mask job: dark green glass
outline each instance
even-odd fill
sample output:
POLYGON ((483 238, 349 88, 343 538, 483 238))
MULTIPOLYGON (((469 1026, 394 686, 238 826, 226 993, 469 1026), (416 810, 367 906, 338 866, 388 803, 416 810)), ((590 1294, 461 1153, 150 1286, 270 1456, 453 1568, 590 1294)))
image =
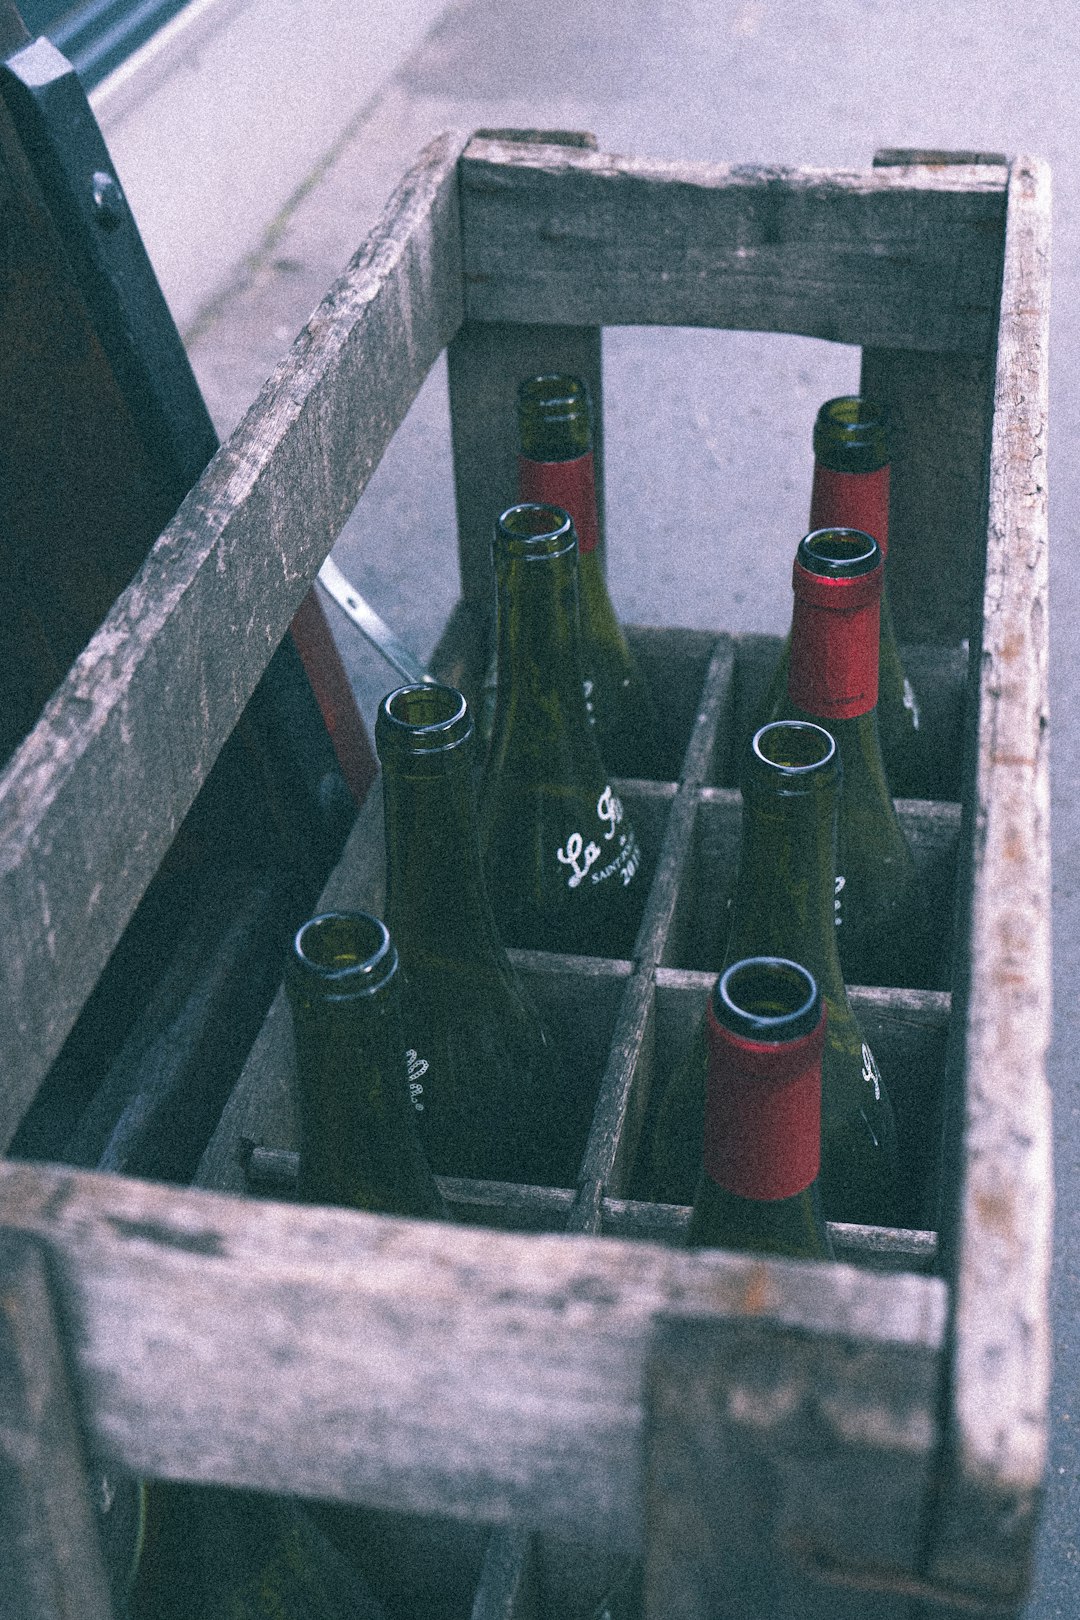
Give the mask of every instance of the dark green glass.
POLYGON ((300 1157, 298 1192, 302 1200, 385 1213, 443 1219, 449 1214, 425 1159, 410 1098, 402 1023, 398 955, 384 923, 366 913, 328 913, 305 922, 296 933, 288 963, 286 981, 295 1035, 300 1157))
MULTIPOLYGON (((789 686, 771 718, 810 718, 827 727, 836 739, 843 768, 838 828, 836 905, 840 959, 847 984, 923 987, 928 983, 932 968, 924 894, 890 791, 881 752, 876 706, 848 718, 834 718, 817 705, 802 707, 792 692, 789 686)), ((856 584, 879 565, 880 551, 873 538, 854 530, 826 529, 805 536, 798 549, 798 562, 808 574, 842 585, 856 584)), ((802 634, 797 617, 792 634, 802 634)))
MULTIPOLYGON (((813 431, 815 462, 809 529, 852 528, 873 535, 887 558, 890 463, 886 415, 878 405, 857 396, 845 396, 827 401, 818 412, 813 431)), ((924 766, 918 699, 902 663, 890 606, 886 581, 882 594, 880 615, 878 724, 883 758, 891 791, 898 796, 916 796, 924 791, 924 766)), ((776 715, 786 690, 790 641, 789 637, 758 716, 759 725, 776 715)))
MULTIPOLYGON (((836 836, 841 767, 835 740, 824 728, 804 722, 771 723, 756 734, 744 755, 742 832, 725 965, 756 955, 786 956, 803 964, 816 979, 828 1011, 823 1073, 821 1196, 826 1219, 871 1224, 895 1224, 898 1192, 897 1140, 892 1108, 880 1071, 850 1006, 838 955, 835 903, 836 836)), ((650 1196, 663 1202, 685 1202, 693 1188, 701 1152, 700 1128, 707 1058, 703 1019, 685 1058, 667 1084, 654 1130, 649 1185, 650 1196)))
POLYGON ((589 955, 631 957, 646 889, 640 845, 600 756, 585 710, 578 639, 577 543, 572 520, 561 508, 527 503, 503 512, 496 526, 494 556, 497 584, 498 686, 495 722, 481 788, 482 837, 489 889, 502 936, 515 946, 589 955))
MULTIPOLYGON (((822 997, 813 975, 796 962, 772 956, 756 956, 734 962, 718 979, 711 997, 711 1024, 707 1032, 709 1079, 705 1101, 707 1110, 718 1086, 730 1086, 733 1071, 751 1063, 739 1080, 751 1092, 767 1091, 786 1081, 795 1052, 805 1086, 806 1071, 813 1072, 814 1118, 801 1120, 800 1155, 816 1162, 820 1145, 822 1044, 822 997)), ((782 1194, 738 1193, 719 1183, 705 1165, 701 1169, 687 1236, 689 1247, 722 1247, 794 1258, 832 1259, 832 1250, 824 1223, 816 1175, 810 1179, 782 1194)), ((766 1115, 770 1127, 755 1138, 756 1155, 767 1165, 782 1157, 788 1144, 772 1135, 783 1130, 783 1122, 766 1115)))
POLYGON ((584 381, 563 373, 531 377, 521 384, 518 394, 519 459, 519 500, 557 506, 570 514, 578 537, 581 663, 587 711, 603 761, 614 775, 624 777, 657 777, 666 773, 660 739, 660 726, 653 702, 612 606, 601 562, 598 510, 594 479, 591 403, 584 381))
POLYGON ((387 917, 406 977, 405 1010, 410 1064, 425 1151, 436 1172, 452 1175, 562 1185, 576 1182, 576 1152, 583 1141, 588 1097, 568 1098, 546 1035, 506 955, 489 899, 480 854, 473 769, 474 726, 465 699, 454 687, 417 684, 398 689, 383 700, 376 721, 376 746, 382 766, 387 855, 387 917))
POLYGON ((151 1521, 145 1553, 125 1620, 386 1620, 385 1613, 360 1575, 325 1536, 305 1507, 291 1499, 228 1489, 155 1483, 151 1493, 151 1521))

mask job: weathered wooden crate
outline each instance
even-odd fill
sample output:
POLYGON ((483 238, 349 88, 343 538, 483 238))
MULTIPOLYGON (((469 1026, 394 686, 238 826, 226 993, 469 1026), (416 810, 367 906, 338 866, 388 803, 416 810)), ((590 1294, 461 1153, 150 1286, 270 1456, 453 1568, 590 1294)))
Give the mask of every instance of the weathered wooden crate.
MULTIPOLYGON (((452 1183, 451 1197, 476 1225, 432 1226, 234 1195, 285 1186, 293 1137, 288 1019, 276 1001, 190 1191, 22 1162, 0 1167, 1 1364, 11 1412, 0 1435, 0 1501, 26 1615, 107 1614, 82 1455, 146 1476, 273 1489, 494 1528, 475 1593, 474 1617, 578 1615, 612 1567, 643 1558, 647 1609, 655 1619, 1010 1613, 1023 1598, 1045 1450, 1048 1388, 1049 1130, 1044 1058, 1049 1029, 1045 507, 1048 178, 1039 162, 898 165, 855 174, 621 160, 578 145, 449 136, 429 146, 233 437, 212 463, 0 781, 2 1140, 9 1141, 280 636, 432 364, 448 344, 464 590, 438 658, 467 684, 483 654, 491 515, 512 489, 512 396, 518 378, 541 364, 584 372, 599 400, 602 325, 662 323, 786 331, 863 345, 864 389, 890 405, 896 429, 890 587, 902 638, 913 641, 937 743, 922 799, 901 806, 941 922, 940 979, 922 990, 856 989, 852 997, 896 1080, 917 1165, 909 1232, 836 1229, 842 1263, 809 1265, 677 1249, 685 1211, 633 1202, 633 1155, 655 1097, 719 966, 721 912, 738 836, 732 746, 778 644, 766 638, 648 630, 636 638, 647 668, 682 718, 669 781, 622 784, 653 865, 633 962, 518 953, 517 960, 583 1081, 581 1173, 572 1190, 452 1183), (945 1191, 941 1230, 929 1232, 936 1187, 945 1191)), ((368 804, 324 896, 328 903, 381 904, 381 808, 368 804)))

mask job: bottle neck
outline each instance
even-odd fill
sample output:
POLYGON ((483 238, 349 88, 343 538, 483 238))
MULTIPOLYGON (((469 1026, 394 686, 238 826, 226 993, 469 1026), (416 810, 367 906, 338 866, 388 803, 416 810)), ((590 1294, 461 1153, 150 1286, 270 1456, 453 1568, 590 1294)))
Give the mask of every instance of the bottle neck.
POLYGON ((768 1202, 796 1197, 816 1179, 820 1166, 821 1074, 826 1014, 823 1006, 816 1027, 801 1037, 780 1043, 753 1040, 733 1033, 718 1020, 711 997, 706 1017, 708 1053, 703 1160, 704 1174, 721 1189, 744 1199, 768 1202))
POLYGON ((794 598, 787 694, 797 710, 826 722, 853 718, 873 709, 877 704, 880 631, 881 568, 853 578, 833 579, 810 573, 796 560, 793 572, 794 598))
POLYGON ((783 955, 803 963, 817 979, 824 999, 839 1007, 845 997, 836 933, 837 798, 833 785, 824 783, 802 795, 744 788, 743 820, 730 932, 724 965, 758 953, 783 955))
POLYGON ((412 760, 383 760, 383 792, 387 863, 387 918, 392 933, 398 941, 406 973, 419 957, 478 963, 493 956, 504 957, 487 893, 480 850, 475 788, 468 751, 458 751, 445 760, 443 770, 433 766, 430 754, 417 766, 412 760))
POLYGON ((817 459, 814 469, 809 526, 811 530, 833 527, 845 527, 865 532, 877 540, 883 554, 887 556, 890 482, 890 465, 886 463, 872 471, 850 471, 827 465, 817 459))
POLYGON ((519 501, 553 505, 567 511, 573 520, 578 539, 579 554, 583 559, 596 553, 599 542, 598 514, 593 451, 556 460, 538 460, 520 453, 518 457, 519 501))
POLYGON ((514 710, 528 716, 528 725, 518 728, 538 740, 588 730, 581 671, 578 565, 575 551, 569 548, 560 555, 538 559, 497 555, 497 703, 493 742, 514 710))

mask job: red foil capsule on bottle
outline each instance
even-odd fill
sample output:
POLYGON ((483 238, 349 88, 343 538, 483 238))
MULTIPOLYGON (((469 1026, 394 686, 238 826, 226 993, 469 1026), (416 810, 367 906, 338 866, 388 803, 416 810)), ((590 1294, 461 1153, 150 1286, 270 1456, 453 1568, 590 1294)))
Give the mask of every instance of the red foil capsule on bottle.
POLYGON ((832 578, 810 572, 797 558, 793 568, 794 599, 788 689, 791 702, 803 712, 821 720, 854 718, 877 705, 881 595, 885 560, 880 555, 873 571, 846 578, 832 578))
POLYGON ((824 1002, 816 1028, 793 1041, 759 1042, 726 1030, 717 1018, 710 998, 706 1018, 709 1060, 705 1110, 703 1169, 716 1184, 739 1197, 764 1201, 794 1197, 817 1178, 820 1163, 821 1073, 826 1017, 824 1002))
POLYGON ((586 554, 596 550, 599 538, 593 452, 589 451, 580 456, 560 461, 537 461, 522 455, 518 455, 519 499, 523 504, 532 502, 559 507, 571 516, 577 534, 579 553, 586 554))
POLYGON ((810 530, 830 527, 848 527, 867 533, 877 540, 884 557, 888 552, 888 535, 890 468, 888 463, 869 473, 838 472, 817 462, 814 469, 810 513, 810 530))

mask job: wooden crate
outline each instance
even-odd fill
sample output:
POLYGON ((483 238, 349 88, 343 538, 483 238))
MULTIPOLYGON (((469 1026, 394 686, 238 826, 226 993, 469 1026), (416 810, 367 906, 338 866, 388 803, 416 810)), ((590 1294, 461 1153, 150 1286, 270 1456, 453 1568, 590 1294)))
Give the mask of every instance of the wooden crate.
MULTIPOLYGON (((632 1159, 651 1104, 719 965, 721 908, 738 834, 732 745, 777 644, 765 638, 649 630, 636 638, 650 677, 676 696, 684 744, 670 781, 623 783, 652 868, 633 962, 516 953, 517 961, 583 1078, 582 1166, 575 1189, 448 1188, 477 1225, 433 1226, 232 1194, 284 1185, 293 1138, 288 1020, 278 997, 190 1190, 24 1162, 0 1166, 1 1361, 12 1415, 0 1435, 0 1505, 27 1616, 108 1613, 81 1457, 149 1476, 267 1488, 494 1528, 475 1593, 474 1618, 579 1615, 610 1569, 641 1558, 653 1620, 1009 1614, 1023 1598, 1044 1460, 1048 1397, 1049 1105, 1043 1064, 1049 1029, 1045 502, 1048 178, 1039 162, 891 165, 863 173, 750 169, 618 159, 578 145, 444 135, 432 144, 154 549, 0 781, 2 1139, 8 1143, 214 757, 428 370, 449 344, 463 595, 439 652, 441 667, 467 681, 483 655, 491 516, 512 484, 513 387, 537 364, 573 367, 599 392, 603 324, 691 324, 803 333, 863 346, 864 390, 887 402, 897 425, 890 586, 897 623, 928 688, 936 749, 924 799, 901 807, 941 919, 940 980, 922 990, 855 989, 853 998, 906 1106, 911 1151, 946 1192, 940 1232, 923 1230, 933 1193, 915 1192, 910 1233, 837 1229, 842 1262, 810 1265, 677 1248, 686 1212, 633 1201, 632 1159)), ((363 812, 324 900, 379 907, 383 873, 378 799, 363 812)))

